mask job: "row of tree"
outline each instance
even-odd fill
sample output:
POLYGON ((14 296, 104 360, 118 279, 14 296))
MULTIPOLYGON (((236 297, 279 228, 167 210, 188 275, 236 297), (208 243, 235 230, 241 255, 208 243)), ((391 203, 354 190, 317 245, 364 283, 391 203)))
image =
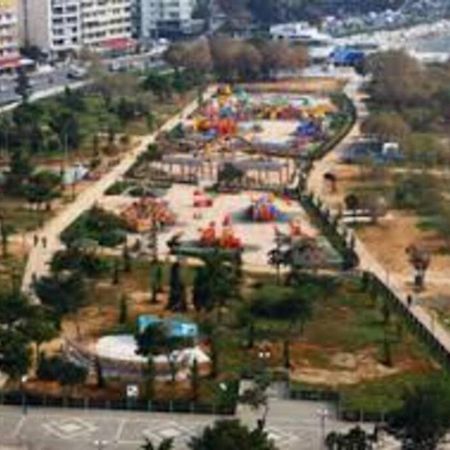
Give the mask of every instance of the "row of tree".
POLYGON ((177 43, 173 44, 166 53, 166 59, 174 68, 179 69, 183 68, 196 73, 199 77, 203 78, 205 74, 212 72, 222 81, 250 81, 269 78, 284 70, 297 70, 302 69, 307 65, 308 55, 305 47, 298 45, 291 45, 287 43, 261 39, 243 40, 220 36, 209 39, 201 39, 193 42, 177 43))

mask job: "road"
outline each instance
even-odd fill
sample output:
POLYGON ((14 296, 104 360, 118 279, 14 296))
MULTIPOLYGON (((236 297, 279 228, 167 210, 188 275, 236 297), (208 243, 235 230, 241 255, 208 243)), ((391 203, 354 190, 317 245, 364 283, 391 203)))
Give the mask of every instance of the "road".
MULTIPOLYGON (((31 88, 31 96, 37 98, 41 97, 43 92, 51 92, 58 89, 64 88, 68 85, 74 84, 74 81, 69 79, 68 76, 69 69, 65 67, 63 68, 57 68, 50 72, 41 73, 37 72, 29 75, 29 77, 31 88)), ((2 76, 0 79, 0 105, 6 105, 20 101, 20 96, 17 95, 15 91, 17 84, 14 77, 10 76, 2 76)))
MULTIPOLYGON (((320 198, 323 186, 323 177, 325 173, 331 170, 339 164, 339 160, 343 150, 355 139, 361 136, 360 126, 362 121, 367 116, 367 110, 363 101, 364 95, 359 91, 362 84, 362 79, 355 75, 346 88, 346 92, 353 101, 356 107, 358 115, 357 121, 352 129, 343 141, 332 151, 327 154, 323 159, 316 161, 308 179, 308 190, 320 198)), ((412 292, 405 287, 405 281, 403 277, 389 272, 373 255, 363 242, 355 234, 355 250, 360 260, 360 269, 370 271, 386 284, 405 306, 407 305, 407 296, 412 292)), ((437 321, 435 316, 422 306, 417 302, 409 308, 410 313, 435 337, 450 355, 450 334, 448 330, 437 321)))
MULTIPOLYGON (((23 277, 22 286, 23 291, 32 294, 32 281, 34 276, 39 277, 46 275, 49 269, 48 264, 55 252, 62 247, 59 237, 61 233, 83 213, 95 205, 101 198, 106 190, 110 187, 126 173, 132 166, 140 155, 145 152, 149 144, 153 143, 157 134, 162 131, 167 131, 173 128, 179 121, 182 116, 185 117, 192 113, 198 106, 198 100, 196 99, 184 108, 182 112, 175 115, 164 124, 157 132, 142 139, 139 145, 132 151, 127 154, 112 170, 105 174, 102 178, 86 189, 70 204, 44 225, 43 229, 39 231, 39 236, 46 239, 46 248, 41 244, 33 247, 32 236, 28 236, 28 245, 31 247, 23 277)), ((205 100, 211 97, 216 90, 216 86, 211 86, 204 95, 205 100)))
MULTIPOLYGON (((146 437, 157 443, 163 439, 173 437, 175 441, 175 450, 186 450, 190 437, 197 434, 220 417, 214 416, 178 414, 144 413, 120 411, 49 409, 29 409, 25 415, 19 407, 5 407, 0 410, 0 449, 43 450, 87 450, 91 449, 116 450, 138 450, 146 437)), ((335 421, 329 405, 323 403, 274 400, 268 417, 267 428, 268 433, 280 450, 321 450, 322 430, 318 410, 323 409, 330 411, 330 416, 325 422, 325 432, 340 429, 348 429, 351 425, 335 421)), ((259 415, 247 413, 240 415, 242 421, 253 427, 259 415)))

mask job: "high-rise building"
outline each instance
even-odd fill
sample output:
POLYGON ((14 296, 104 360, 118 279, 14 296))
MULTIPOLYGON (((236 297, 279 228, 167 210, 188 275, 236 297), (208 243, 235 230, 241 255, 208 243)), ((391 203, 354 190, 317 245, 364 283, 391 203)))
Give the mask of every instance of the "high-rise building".
POLYGON ((131 6, 132 0, 21 0, 24 2, 22 18, 23 38, 28 45, 37 46, 52 57, 59 57, 76 52, 83 48, 98 50, 123 50, 131 45, 131 6))
POLYGON ((126 50, 128 46, 132 45, 131 39, 132 27, 131 18, 132 0, 81 0, 81 19, 82 41, 83 45, 90 48, 110 50, 126 50))
POLYGON ((16 0, 0 0, 0 71, 4 71, 10 69, 14 69, 20 65, 19 40, 18 7, 16 0))
POLYGON ((39 48, 50 55, 63 55, 79 50, 81 43, 81 30, 80 21, 81 15, 80 0, 23 0, 22 27, 22 38, 27 46, 35 46, 39 48))
POLYGON ((139 37, 145 40, 161 36, 169 36, 183 34, 190 34, 195 24, 192 17, 197 1, 195 0, 137 0, 138 4, 136 7, 139 33, 139 37))

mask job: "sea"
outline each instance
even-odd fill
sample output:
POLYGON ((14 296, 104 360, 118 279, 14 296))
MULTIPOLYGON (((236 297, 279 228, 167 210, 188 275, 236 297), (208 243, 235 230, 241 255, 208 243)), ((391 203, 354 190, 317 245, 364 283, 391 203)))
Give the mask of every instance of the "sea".
POLYGON ((417 38, 414 46, 417 51, 429 52, 448 53, 450 54, 450 34, 443 34, 445 35, 423 37, 421 38, 417 38))

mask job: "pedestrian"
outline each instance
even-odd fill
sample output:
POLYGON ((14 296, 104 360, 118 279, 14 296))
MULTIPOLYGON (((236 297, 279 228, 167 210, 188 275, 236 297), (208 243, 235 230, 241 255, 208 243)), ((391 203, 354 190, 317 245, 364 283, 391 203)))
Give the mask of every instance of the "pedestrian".
POLYGON ((39 236, 36 234, 34 234, 33 239, 35 248, 38 245, 39 241, 39 236))
POLYGON ((412 296, 413 295, 409 294, 407 296, 407 304, 408 308, 410 308, 412 304, 413 301, 412 296))
POLYGON ((44 249, 47 247, 47 239, 44 235, 42 238, 42 245, 44 249))

